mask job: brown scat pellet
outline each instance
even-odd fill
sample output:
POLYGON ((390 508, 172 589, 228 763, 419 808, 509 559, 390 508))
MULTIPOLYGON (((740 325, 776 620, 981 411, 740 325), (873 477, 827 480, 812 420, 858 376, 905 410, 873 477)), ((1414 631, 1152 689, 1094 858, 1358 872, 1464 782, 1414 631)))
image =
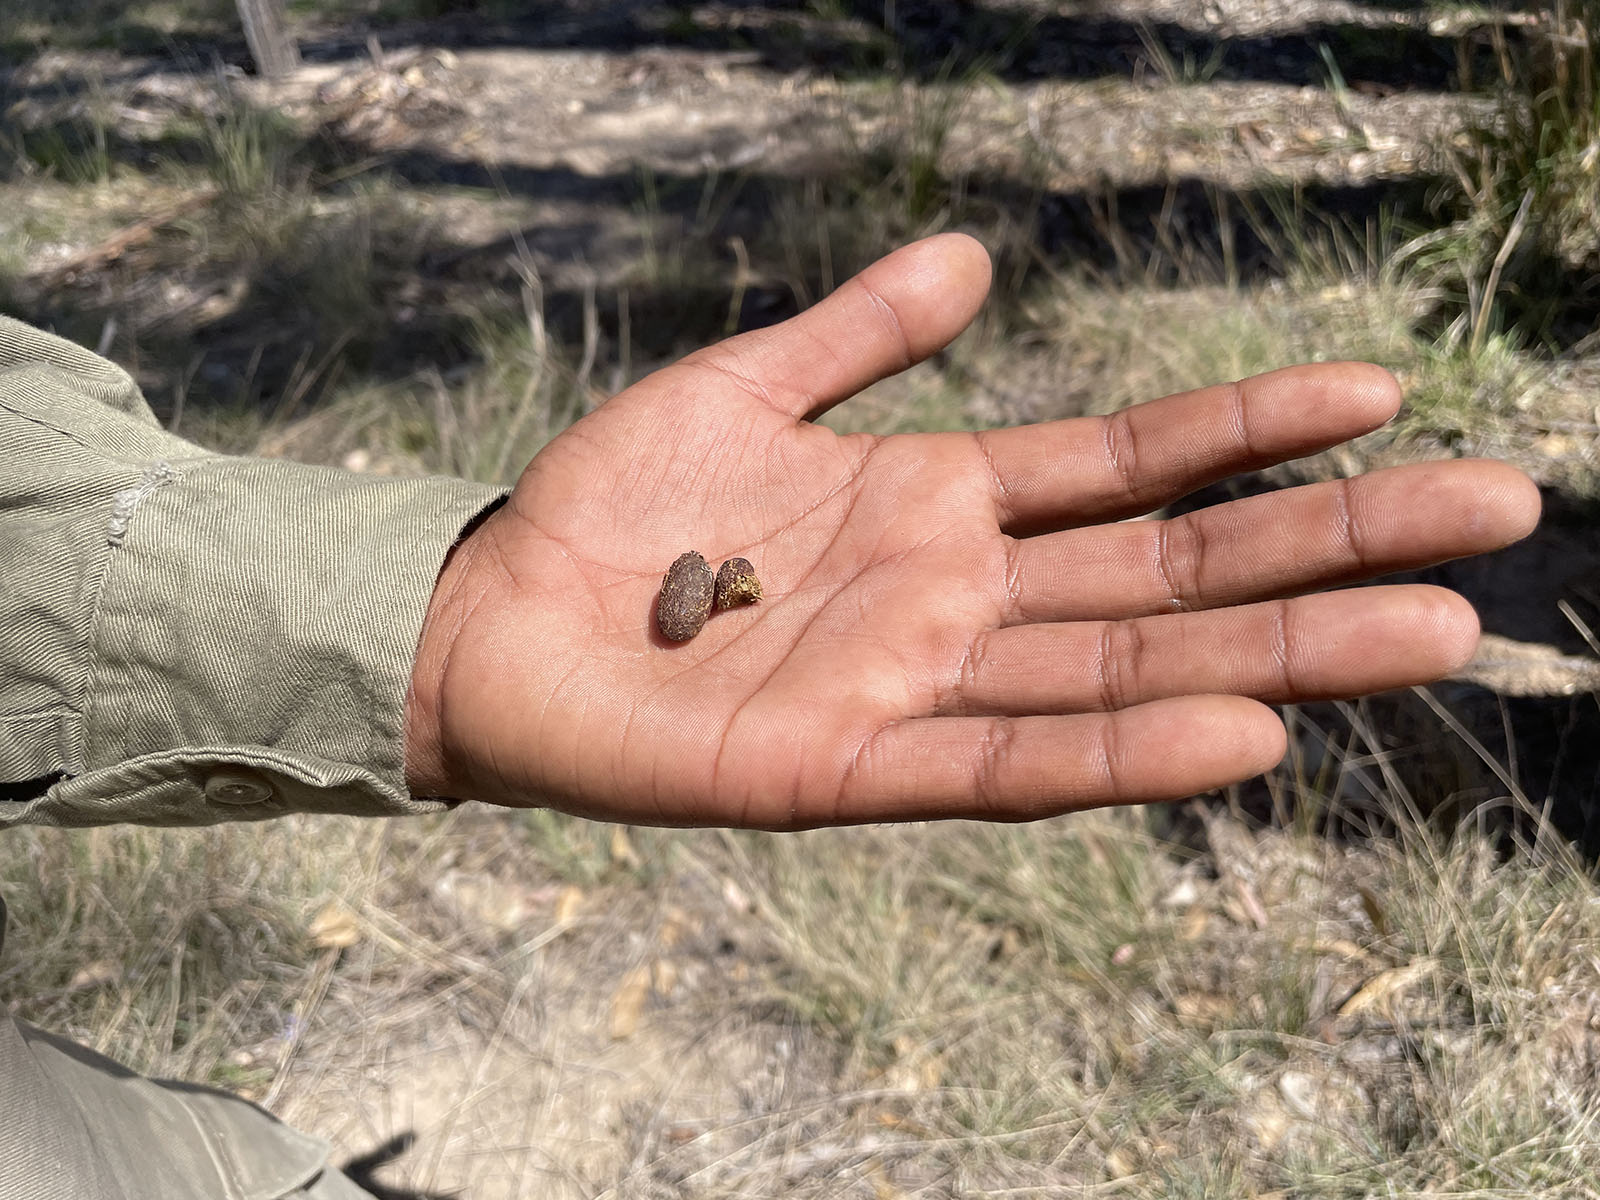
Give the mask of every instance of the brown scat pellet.
POLYGON ((698 552, 689 551, 675 560, 663 579, 657 603, 657 625, 662 635, 671 641, 686 641, 700 632, 710 612, 714 587, 714 576, 709 564, 698 552))
POLYGON ((750 562, 743 558, 732 558, 723 563, 716 573, 714 600, 717 610, 723 610, 742 604, 759 602, 763 597, 761 585, 750 562))

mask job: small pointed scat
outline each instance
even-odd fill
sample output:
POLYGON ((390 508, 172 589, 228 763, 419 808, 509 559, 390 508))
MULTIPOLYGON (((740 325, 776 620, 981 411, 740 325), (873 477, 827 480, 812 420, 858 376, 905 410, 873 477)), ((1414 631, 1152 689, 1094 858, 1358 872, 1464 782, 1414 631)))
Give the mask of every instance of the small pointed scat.
POLYGON ((690 550, 674 561, 663 579, 657 603, 656 619, 661 635, 672 641, 685 641, 695 636, 703 627, 711 609, 714 587, 713 572, 701 554, 690 550))
POLYGON ((743 558, 733 558, 723 562, 716 575, 714 600, 717 610, 724 610, 738 605, 759 602, 763 597, 761 584, 750 562, 743 558))

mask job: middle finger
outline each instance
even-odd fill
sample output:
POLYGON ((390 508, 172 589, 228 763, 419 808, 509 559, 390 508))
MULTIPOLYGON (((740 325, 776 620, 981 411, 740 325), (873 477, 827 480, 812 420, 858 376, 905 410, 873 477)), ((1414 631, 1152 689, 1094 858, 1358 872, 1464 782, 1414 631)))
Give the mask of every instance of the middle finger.
POLYGON ((1527 534, 1532 484, 1517 470, 1488 460, 1415 464, 1230 502, 1167 520, 1123 522, 1013 541, 1007 624, 1096 619, 1203 610, 1294 594, 1500 548, 1527 534))

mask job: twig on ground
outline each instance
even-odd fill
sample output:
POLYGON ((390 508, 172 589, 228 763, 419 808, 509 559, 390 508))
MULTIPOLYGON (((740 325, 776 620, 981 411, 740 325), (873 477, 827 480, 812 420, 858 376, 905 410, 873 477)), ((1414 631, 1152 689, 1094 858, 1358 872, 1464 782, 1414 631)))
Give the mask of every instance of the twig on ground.
POLYGON ((221 194, 220 189, 206 189, 139 221, 121 228, 95 245, 84 250, 39 277, 40 286, 47 289, 70 283, 82 274, 102 269, 119 259, 131 249, 147 242, 161 229, 179 218, 211 205, 221 194))

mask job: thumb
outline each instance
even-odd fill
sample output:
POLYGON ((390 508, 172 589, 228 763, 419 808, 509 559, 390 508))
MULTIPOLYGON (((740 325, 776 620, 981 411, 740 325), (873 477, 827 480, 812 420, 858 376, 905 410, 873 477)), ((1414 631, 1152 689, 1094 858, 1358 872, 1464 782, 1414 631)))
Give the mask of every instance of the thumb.
POLYGON ((678 368, 711 369, 737 380, 766 403, 795 418, 814 418, 876 381, 909 368, 949 344, 973 319, 988 294, 992 269, 986 249, 970 236, 951 232, 910 244, 875 262, 811 308, 776 326, 739 335, 683 359, 678 368))

